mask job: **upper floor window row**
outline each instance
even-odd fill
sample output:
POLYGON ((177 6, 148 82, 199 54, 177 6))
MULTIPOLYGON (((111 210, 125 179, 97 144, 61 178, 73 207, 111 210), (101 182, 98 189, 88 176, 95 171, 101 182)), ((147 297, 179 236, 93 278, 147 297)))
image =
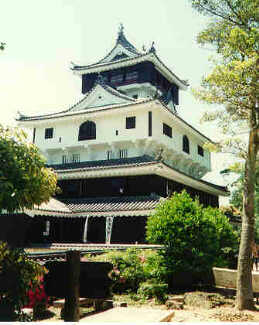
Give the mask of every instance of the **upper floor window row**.
POLYGON ((113 75, 107 75, 103 77, 105 81, 110 82, 114 84, 128 83, 133 82, 138 80, 138 71, 131 71, 133 72, 124 73, 120 73, 113 75))
MULTIPOLYGON (((182 150, 187 153, 189 154, 190 152, 190 145, 188 137, 185 134, 183 137, 183 148, 182 150)), ((197 151, 198 155, 202 156, 203 158, 204 154, 204 150, 202 146, 198 145, 197 146, 197 151)))

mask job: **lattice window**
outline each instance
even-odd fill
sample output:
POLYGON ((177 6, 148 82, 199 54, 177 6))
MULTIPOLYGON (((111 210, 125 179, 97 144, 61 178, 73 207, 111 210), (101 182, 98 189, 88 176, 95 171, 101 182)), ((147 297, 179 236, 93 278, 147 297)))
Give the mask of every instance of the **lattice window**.
POLYGON ((45 131, 45 139, 48 139, 53 138, 53 128, 46 128, 45 131))
POLYGON ((126 117, 126 129, 131 129, 136 127, 136 118, 135 116, 133 117, 126 117))
POLYGON ((128 157, 128 153, 127 149, 120 149, 119 152, 119 158, 127 158, 128 157))
POLYGON ((62 155, 62 164, 65 164, 69 162, 68 156, 66 155, 62 155))
POLYGON ((111 83, 116 83, 114 84, 121 83, 123 82, 123 74, 118 74, 120 75, 115 75, 111 77, 111 83))
POLYGON ((126 74, 126 76, 125 80, 128 81, 136 81, 138 78, 138 72, 136 71, 132 71, 134 72, 130 72, 126 74))
POLYGON ((80 154, 72 154, 72 161, 73 163, 80 162, 80 154))
POLYGON ((79 129, 78 141, 87 140, 97 139, 96 138, 96 124, 92 121, 88 121, 81 124, 81 125, 79 129))
POLYGON ((109 150, 106 152, 107 156, 107 160, 113 159, 114 158, 114 154, 113 151, 109 150))

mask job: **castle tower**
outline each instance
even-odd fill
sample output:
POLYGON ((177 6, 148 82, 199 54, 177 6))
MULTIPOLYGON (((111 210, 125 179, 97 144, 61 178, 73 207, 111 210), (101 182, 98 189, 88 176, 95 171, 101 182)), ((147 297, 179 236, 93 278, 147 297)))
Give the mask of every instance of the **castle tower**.
POLYGON ((174 192, 185 189, 194 197, 198 196, 201 203, 205 205, 218 206, 218 196, 227 194, 226 188, 206 182, 202 178, 211 168, 210 153, 203 148, 204 143, 210 140, 177 115, 179 100, 179 92, 187 89, 188 84, 173 73, 157 55, 154 44, 146 51, 138 51, 125 37, 123 26, 120 27, 115 46, 103 59, 96 63, 85 66, 73 65, 72 72, 82 78, 82 92, 85 96, 79 102, 64 111, 46 115, 34 116, 20 116, 18 120, 19 126, 33 130, 33 141, 41 150, 47 159, 47 164, 57 172, 59 185, 63 192, 57 196, 57 200, 51 200, 51 206, 45 205, 30 212, 43 227, 37 234, 33 231, 33 241, 39 241, 128 243, 145 242, 145 221, 157 204, 174 192))

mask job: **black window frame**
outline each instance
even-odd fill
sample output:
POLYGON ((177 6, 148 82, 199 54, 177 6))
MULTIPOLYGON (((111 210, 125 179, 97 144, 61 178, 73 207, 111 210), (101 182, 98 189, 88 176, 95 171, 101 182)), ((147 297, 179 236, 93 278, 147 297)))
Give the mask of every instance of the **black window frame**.
POLYGON ((91 121, 87 121, 83 123, 82 123, 79 128, 78 139, 78 141, 91 140, 97 139, 96 138, 96 126, 95 122, 91 121))
POLYGON ((185 134, 183 137, 182 149, 183 151, 184 152, 188 154, 190 154, 190 146, 189 139, 185 134))
POLYGON ((49 139, 53 138, 54 130, 53 126, 52 128, 45 128, 45 139, 49 139))
POLYGON ((126 129, 135 129, 136 127, 136 116, 131 116, 133 117, 126 117, 126 129))
POLYGON ((62 155, 62 164, 66 164, 69 163, 69 159, 68 155, 62 155))
POLYGON ((113 151, 111 150, 107 150, 106 153, 107 160, 109 160, 113 159, 113 151))
POLYGON ((137 81, 138 79, 139 74, 138 71, 132 71, 127 73, 126 74, 125 79, 127 82, 132 81, 137 81))
POLYGON ((171 138, 172 138, 172 126, 171 128, 168 124, 164 123, 163 124, 163 134, 171 138))
POLYGON ((121 159, 129 157, 128 156, 128 150, 126 149, 120 149, 119 152, 119 158, 121 159))
POLYGON ((197 144, 197 149, 198 155, 202 156, 203 158, 204 156, 204 150, 202 146, 198 145, 197 144))
POLYGON ((71 158, 73 164, 74 163, 80 162, 80 154, 79 153, 76 153, 72 154, 72 160, 71 158))

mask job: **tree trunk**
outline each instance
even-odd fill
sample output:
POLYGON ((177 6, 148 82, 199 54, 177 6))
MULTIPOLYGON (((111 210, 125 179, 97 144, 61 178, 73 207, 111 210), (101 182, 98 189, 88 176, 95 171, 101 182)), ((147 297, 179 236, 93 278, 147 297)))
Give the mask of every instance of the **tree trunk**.
POLYGON ((237 289, 236 306, 239 310, 248 309, 254 309, 254 303, 252 285, 252 266, 251 245, 254 238, 254 200, 255 182, 256 160, 258 148, 258 129, 255 128, 250 130, 249 139, 248 153, 245 165, 245 178, 244 183, 243 206, 241 240, 239 250, 237 280, 237 289))
POLYGON ((79 321, 79 287, 80 265, 80 251, 68 251, 66 255, 67 259, 67 275, 66 292, 64 310, 64 321, 75 322, 79 321))

